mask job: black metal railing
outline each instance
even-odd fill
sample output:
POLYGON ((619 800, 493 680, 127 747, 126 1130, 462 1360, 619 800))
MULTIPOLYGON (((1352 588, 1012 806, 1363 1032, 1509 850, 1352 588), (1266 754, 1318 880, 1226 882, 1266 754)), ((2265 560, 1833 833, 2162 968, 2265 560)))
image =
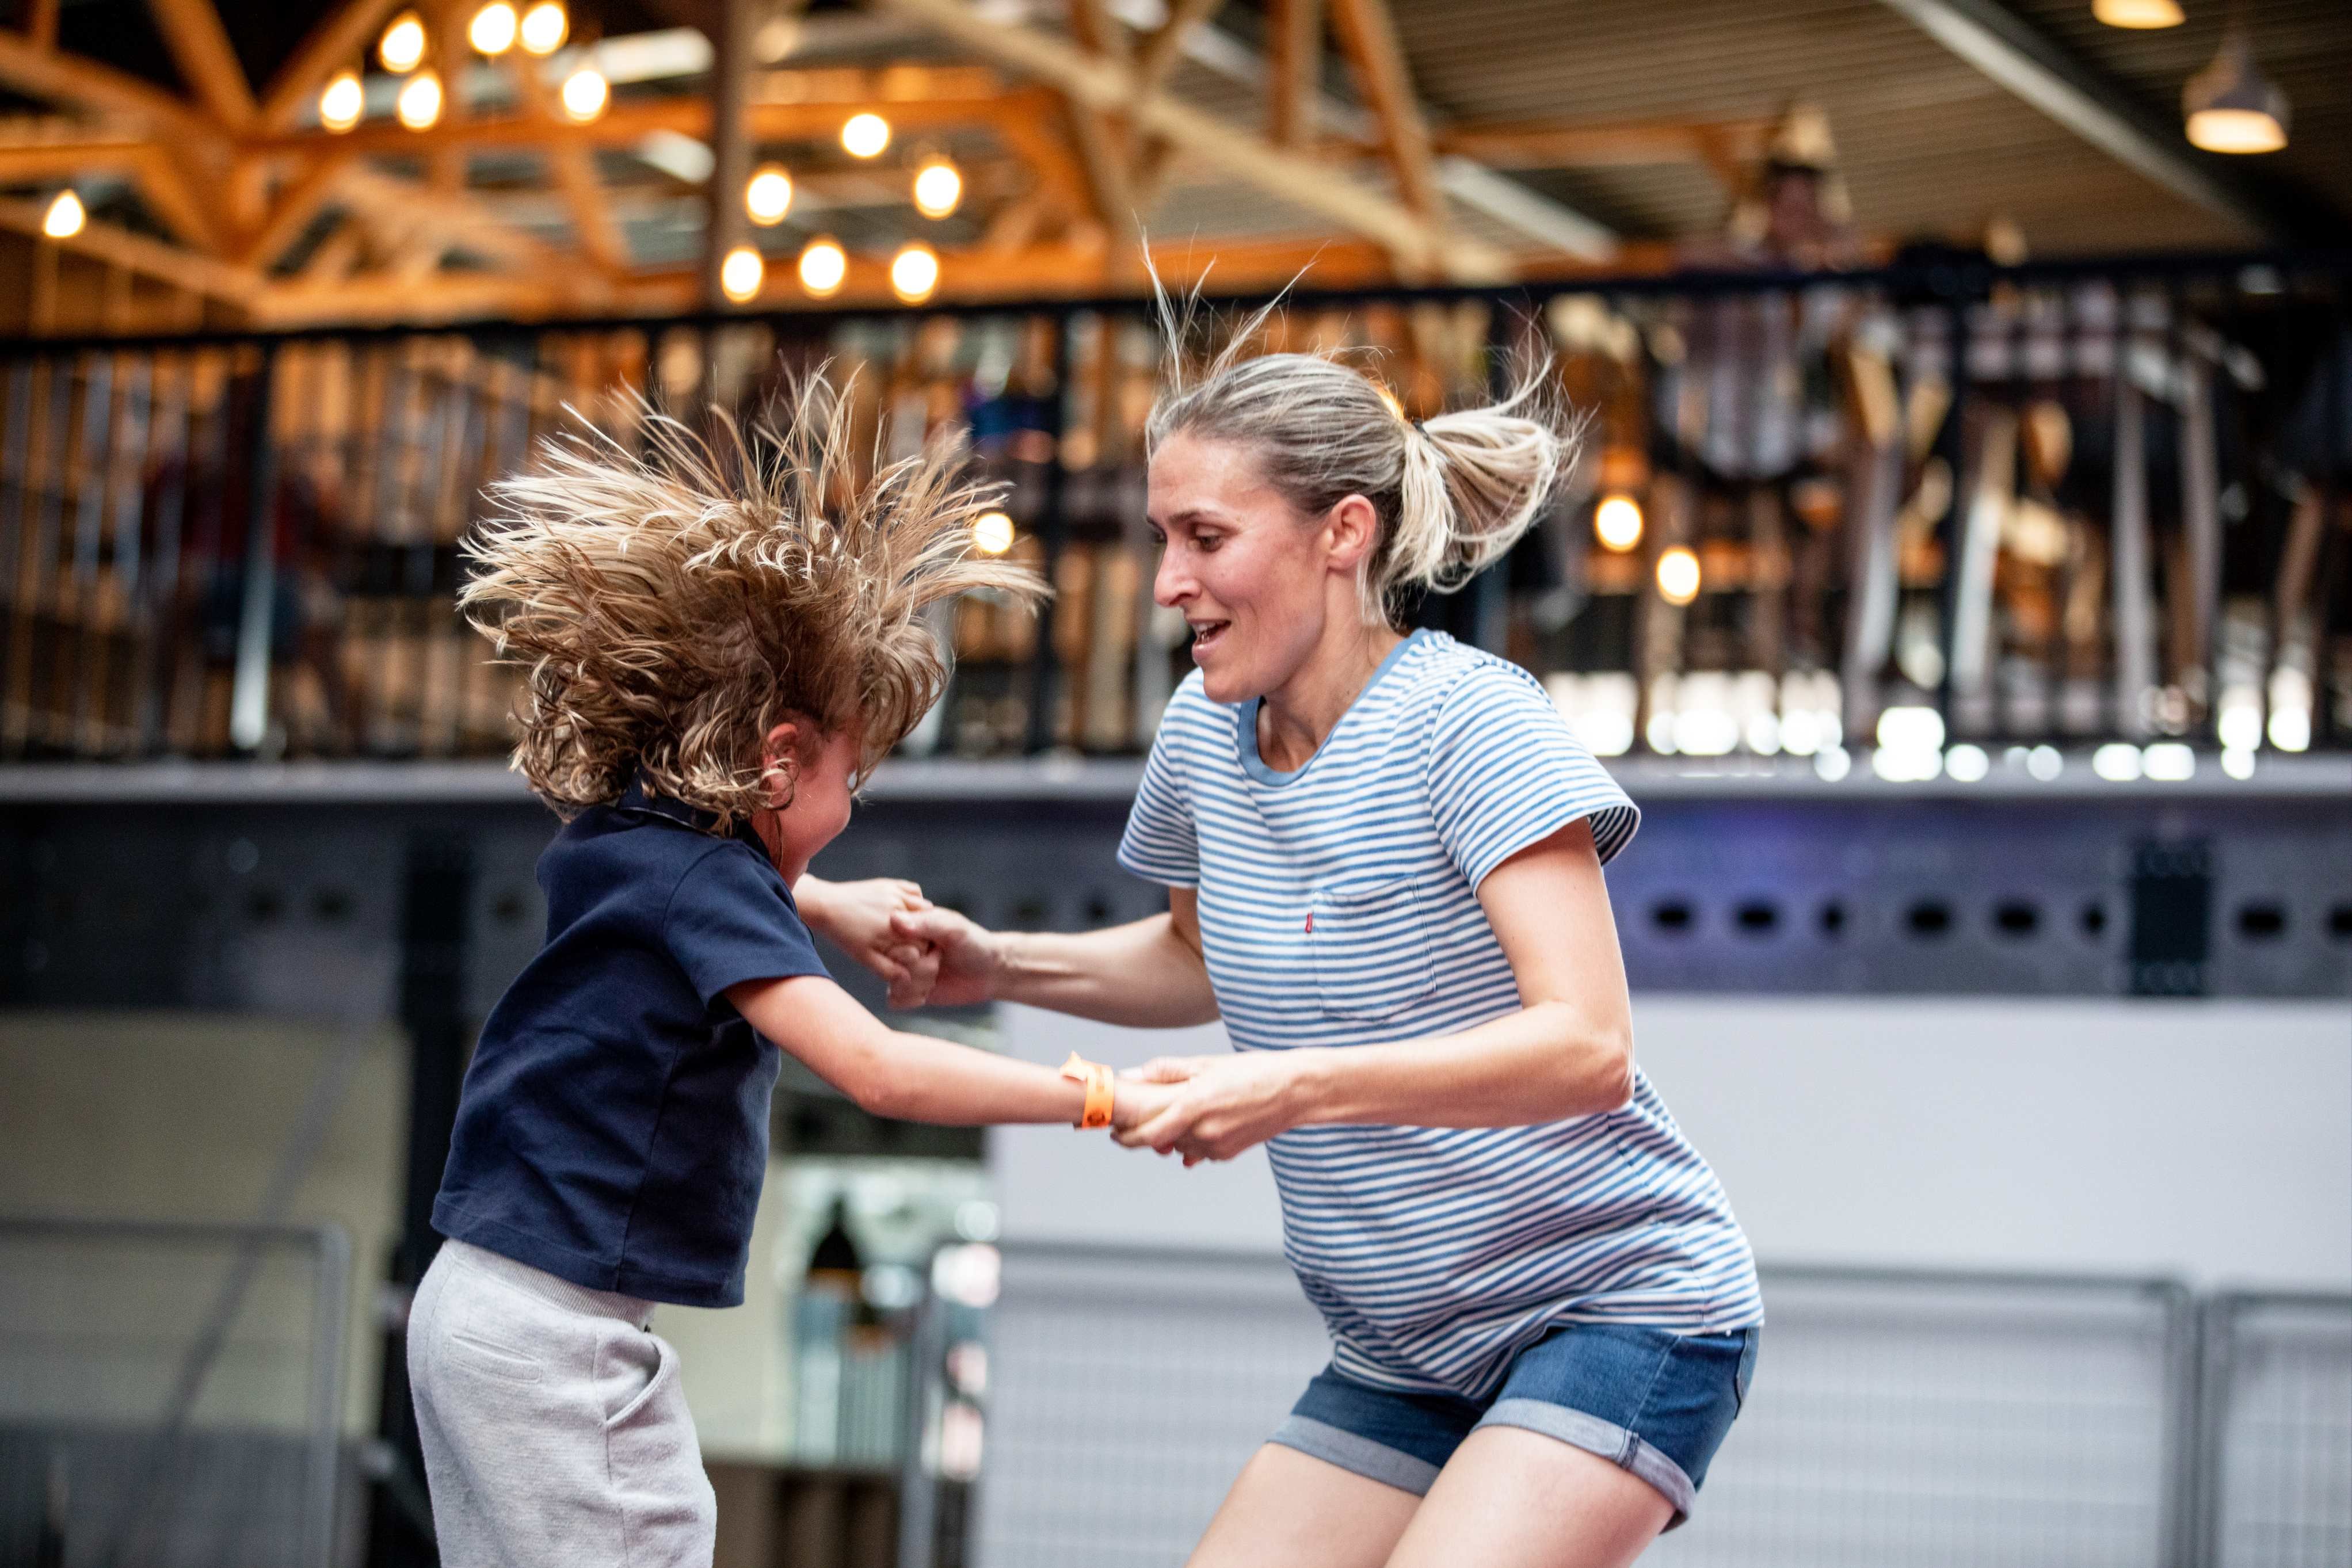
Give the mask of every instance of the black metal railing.
MULTIPOLYGON (((1814 755, 1826 773, 1880 742, 1940 768, 1955 745, 2025 762, 2036 747, 2196 747, 2239 758, 2352 741, 2352 256, 2138 258, 1997 269, 1964 259, 1841 275, 1695 274, 1513 288, 1291 296, 1265 329, 1269 347, 1355 346, 1415 415, 1486 392, 1508 355, 1545 354, 1591 424, 1570 492, 1507 563, 1421 614, 1534 668, 1598 752, 1814 755)), ((497 755, 513 685, 455 614, 462 537, 481 520, 483 486, 577 412, 631 439, 633 395, 749 407, 817 361, 856 372, 850 415, 886 455, 961 424, 983 471, 1008 482, 1013 551, 1037 561, 1059 591, 1039 620, 975 597, 941 623, 960 654, 955 686, 908 749, 969 756, 1140 750, 1186 662, 1181 618, 1153 606, 1139 429, 1167 351, 1148 308, 1130 300, 845 314, 0 343, 0 759, 497 755)))

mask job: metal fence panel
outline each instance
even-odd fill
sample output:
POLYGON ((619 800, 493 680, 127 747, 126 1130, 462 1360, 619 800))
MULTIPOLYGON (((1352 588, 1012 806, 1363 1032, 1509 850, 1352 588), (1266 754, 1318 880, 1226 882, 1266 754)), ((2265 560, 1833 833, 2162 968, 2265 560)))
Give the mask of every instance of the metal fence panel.
POLYGON ((2210 1561, 2219 1568, 2339 1568, 2352 1562, 2352 1295, 2310 1296, 2235 1294, 2214 1297, 2206 1304, 2200 1490, 2210 1561))
POLYGON ((349 1283, 349 1244, 340 1228, 0 1219, 0 1562, 93 1568, 187 1568, 233 1563, 244 1568, 324 1568, 332 1561, 343 1333, 349 1283))
MULTIPOLYGON (((1708 1478, 1693 1521, 1650 1554, 1659 1563, 1826 1568, 1840 1564, 2150 1565, 2182 1562, 2181 1508, 2193 1321, 2186 1292, 2160 1282, 2047 1281, 1958 1274, 1768 1270, 1769 1328, 1748 1407, 1708 1478)), ((980 1496, 977 1560, 987 1568, 1181 1563, 1236 1473, 1328 1355, 1321 1324, 1278 1260, 1099 1257, 1051 1249, 1009 1248, 992 1321, 992 1399, 980 1496)))
POLYGON ((1117 1568, 1180 1563, 1204 1530, 1234 1476, 1329 1355, 1322 1322, 1279 1260, 1212 1256, 1110 1256, 1026 1248, 1005 1250, 1002 1291, 992 1312, 989 1429, 975 1533, 979 1568, 1117 1568))

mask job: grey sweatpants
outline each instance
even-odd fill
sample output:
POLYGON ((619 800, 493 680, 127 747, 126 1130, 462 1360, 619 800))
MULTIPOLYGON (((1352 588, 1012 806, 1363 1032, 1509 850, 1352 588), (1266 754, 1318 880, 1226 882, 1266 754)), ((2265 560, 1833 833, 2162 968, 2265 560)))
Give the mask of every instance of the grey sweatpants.
POLYGON ((714 1550, 716 1511, 672 1345, 648 1331, 649 1303, 580 1287, 484 1249, 452 1240, 444 1245, 416 1292, 407 1331, 408 1364, 441 1562, 451 1568, 709 1568, 714 1550))

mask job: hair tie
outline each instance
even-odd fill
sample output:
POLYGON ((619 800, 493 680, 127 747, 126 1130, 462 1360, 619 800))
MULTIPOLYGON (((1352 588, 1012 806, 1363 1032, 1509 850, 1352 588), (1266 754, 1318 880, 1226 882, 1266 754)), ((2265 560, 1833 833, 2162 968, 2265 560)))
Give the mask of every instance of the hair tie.
POLYGON ((1412 418, 1407 421, 1412 429, 1425 436, 1427 433, 1425 425, 1423 420, 1419 418, 1412 418))

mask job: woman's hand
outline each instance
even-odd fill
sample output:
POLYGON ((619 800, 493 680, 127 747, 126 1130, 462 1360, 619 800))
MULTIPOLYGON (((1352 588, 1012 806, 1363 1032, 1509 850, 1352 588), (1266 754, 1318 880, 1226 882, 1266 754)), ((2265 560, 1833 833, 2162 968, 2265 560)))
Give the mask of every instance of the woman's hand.
POLYGON ((971 1005, 994 999, 996 980, 1003 965, 1003 938, 952 910, 934 907, 927 903, 893 913, 889 924, 893 940, 924 948, 936 964, 925 997, 930 1004, 945 1006, 971 1005))
POLYGON ((1114 1133, 1120 1144, 1130 1148, 1150 1147, 1159 1154, 1179 1153, 1188 1167, 1203 1160, 1225 1161, 1298 1124, 1301 1103, 1297 1065, 1305 1051, 1157 1059, 1120 1077, 1119 1096, 1160 1085, 1171 1086, 1171 1099, 1157 1113, 1114 1133))
POLYGON ((919 941, 898 936, 892 925, 893 915, 932 908, 918 884, 902 879, 878 878, 835 883, 805 874, 794 889, 794 898, 805 921, 887 982, 888 1006, 899 1009, 921 1006, 932 992, 939 969, 939 957, 919 941))

